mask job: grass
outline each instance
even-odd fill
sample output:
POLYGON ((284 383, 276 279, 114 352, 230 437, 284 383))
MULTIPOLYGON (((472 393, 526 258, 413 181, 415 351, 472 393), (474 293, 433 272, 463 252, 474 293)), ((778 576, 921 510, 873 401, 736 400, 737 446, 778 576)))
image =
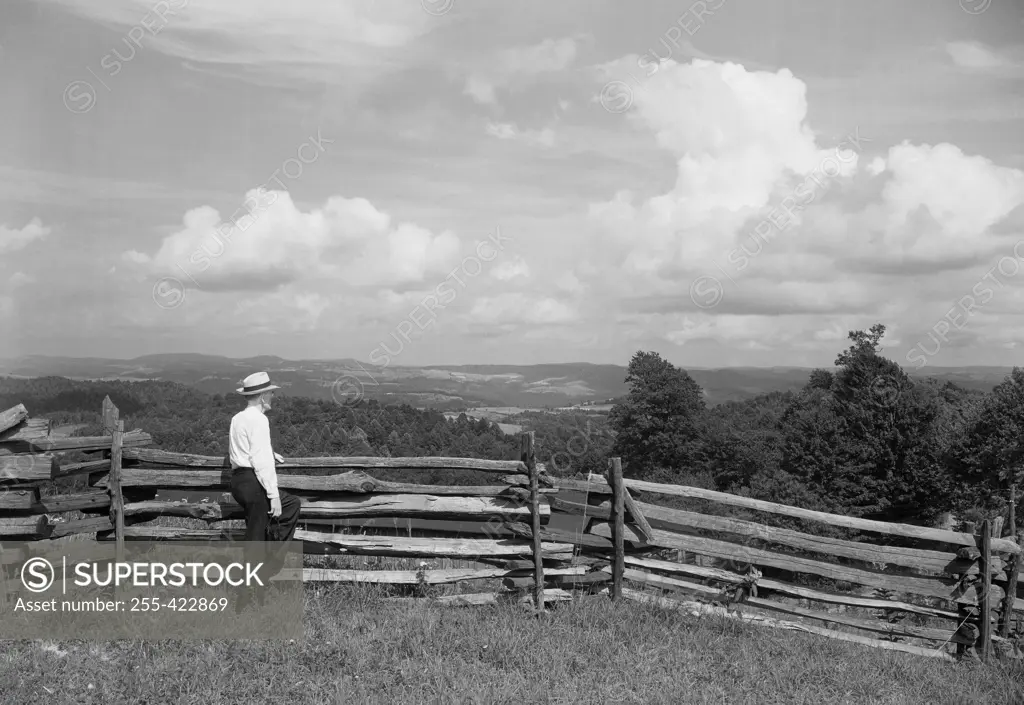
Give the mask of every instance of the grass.
MULTIPOLYGON (((216 641, 4 642, 0 647, 0 703, 184 703, 211 705, 242 703, 694 703, 980 703, 1024 705, 1024 663, 955 663, 879 650, 811 635, 756 627, 721 618, 698 618, 654 606, 590 597, 550 606, 548 616, 538 619, 517 606, 447 607, 432 603, 400 604, 385 599, 398 594, 446 595, 497 590, 501 581, 490 579, 450 585, 409 588, 307 584, 303 642, 216 641)), ((353 556, 306 556, 306 566, 416 570, 420 560, 353 556)), ((154 525, 206 526, 202 521, 162 517, 154 525)), ((464 561, 432 560, 426 568, 471 567, 464 561)), ((92 540, 92 535, 70 537, 64 541, 92 540)), ((238 521, 218 525, 242 526, 238 521)))
POLYGON ((540 619, 513 605, 469 607, 389 603, 379 589, 321 584, 307 587, 304 643, 202 641, 77 643, 7 642, 0 658, 0 691, 4 703, 60 705, 66 703, 218 703, 631 703, 1024 703, 1024 667, 966 662, 958 664, 871 649, 815 636, 754 627, 719 618, 697 618, 656 607, 592 597, 556 606, 540 619))

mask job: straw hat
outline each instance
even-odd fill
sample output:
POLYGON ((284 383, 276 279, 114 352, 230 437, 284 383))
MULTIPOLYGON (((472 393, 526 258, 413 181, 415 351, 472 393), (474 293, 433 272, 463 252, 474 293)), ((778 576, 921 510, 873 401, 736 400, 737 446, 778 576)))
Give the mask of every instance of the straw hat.
POLYGON ((242 383, 243 387, 236 389, 236 392, 242 395, 253 395, 262 393, 271 390, 280 389, 280 387, 271 383, 267 372, 257 372, 245 378, 242 383))

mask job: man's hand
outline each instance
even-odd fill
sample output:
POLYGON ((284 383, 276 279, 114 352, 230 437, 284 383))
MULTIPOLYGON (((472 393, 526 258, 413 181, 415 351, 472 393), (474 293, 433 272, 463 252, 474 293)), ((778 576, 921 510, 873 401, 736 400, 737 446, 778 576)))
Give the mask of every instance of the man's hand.
POLYGON ((280 464, 284 463, 284 457, 278 453, 275 452, 274 455, 275 459, 278 464, 280 464))
POLYGON ((280 496, 271 500, 271 507, 269 513, 273 518, 277 518, 281 515, 282 511, 280 496))

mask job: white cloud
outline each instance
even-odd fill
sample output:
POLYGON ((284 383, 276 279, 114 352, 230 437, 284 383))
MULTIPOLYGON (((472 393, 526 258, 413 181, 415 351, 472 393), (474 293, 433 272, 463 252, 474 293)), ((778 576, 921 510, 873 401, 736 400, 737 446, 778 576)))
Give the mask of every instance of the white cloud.
POLYGON ((577 318, 576 312, 569 306, 550 298, 534 298, 521 293, 507 293, 492 297, 481 297, 476 300, 468 316, 475 323, 494 326, 512 323, 523 324, 550 324, 571 322, 577 318))
POLYGON ((886 229, 889 245, 905 253, 913 253, 924 256, 925 250, 945 255, 962 255, 975 251, 979 244, 977 238, 1024 203, 1024 171, 1002 167, 983 157, 966 155, 954 145, 946 144, 915 146, 905 142, 890 149, 887 162, 891 177, 886 184, 882 195, 888 218, 886 229), (912 215, 922 209, 928 212, 935 224, 927 229, 930 237, 922 238, 922 230, 911 223, 912 215))
MULTIPOLYGON (((695 60, 689 65, 668 60, 635 91, 629 118, 637 128, 653 133, 659 146, 677 160, 676 182, 672 190, 634 205, 633 193, 623 190, 609 201, 591 206, 591 217, 601 223, 611 247, 608 255, 624 262, 631 272, 646 273, 715 256, 727 251, 742 226, 762 210, 790 195, 812 174, 822 183, 846 179, 855 171, 859 155, 851 150, 819 147, 806 122, 806 86, 786 69, 774 73, 749 71, 736 64, 695 60)), ((603 68, 606 77, 614 79, 635 61, 628 57, 603 68)), ((820 185, 808 190, 813 201, 820 185)))
POLYGON ((562 274, 557 278, 555 284, 560 291, 571 294, 576 294, 581 293, 587 288, 577 277, 573 272, 569 271, 562 274))
POLYGON ((325 278, 347 286, 394 286, 417 282, 448 272, 460 253, 460 240, 449 231, 437 234, 411 223, 397 223, 363 198, 332 197, 321 207, 305 213, 296 207, 287 192, 261 192, 255 189, 246 193, 246 204, 253 208, 253 216, 245 216, 236 223, 223 223, 217 210, 205 205, 186 212, 181 229, 164 239, 154 256, 131 250, 122 254, 122 259, 155 275, 176 277, 187 287, 212 291, 249 291, 272 290, 295 281, 325 278))
POLYGON ((240 299, 236 304, 233 317, 240 321, 248 321, 251 332, 306 332, 315 330, 323 313, 330 305, 330 299, 323 295, 313 292, 304 293, 291 290, 284 290, 252 298, 240 299))
POLYGON ((12 229, 0 224, 0 254, 12 252, 23 249, 33 242, 44 238, 50 234, 51 228, 44 226, 39 218, 34 218, 21 229, 12 229))
POLYGON ((122 258, 129 263, 138 264, 147 264, 151 261, 149 256, 146 255, 137 251, 132 250, 123 253, 122 258))
POLYGON ((557 74, 570 66, 575 59, 577 51, 576 39, 567 37, 558 39, 549 38, 535 45, 505 49, 494 54, 486 64, 476 66, 467 77, 464 92, 478 103, 492 105, 497 102, 496 89, 519 88, 543 75, 557 74))
POLYGON ((501 262, 491 270, 490 276, 499 280, 504 281, 510 280, 519 277, 528 278, 530 275, 530 271, 526 262, 521 257, 517 257, 513 260, 506 260, 501 262))
POLYGON ((507 123, 488 123, 486 130, 487 134, 502 139, 515 139, 518 133, 514 125, 507 123))
MULTIPOLYGON (((243 79, 288 81, 296 79, 339 81, 349 85, 371 79, 367 72, 385 69, 410 59, 400 50, 444 21, 423 11, 419 3, 387 2, 383 0, 351 0, 343 3, 332 0, 250 0, 242 4, 231 0, 169 0, 163 4, 148 0, 108 0, 99 4, 88 0, 43 0, 127 34, 134 27, 147 26, 140 51, 152 49, 243 79), (358 68, 361 72, 338 72, 341 67, 358 68)), ((114 44, 127 53, 121 42, 119 38, 114 44)))
POLYGON ((961 67, 978 69, 995 68, 1006 65, 1007 61, 985 45, 978 42, 960 41, 946 43, 945 47, 955 64, 961 67))
POLYGON ((493 84, 483 77, 474 74, 467 79, 464 91, 467 95, 471 96, 476 102, 483 104, 497 104, 495 89, 493 84))
MULTIPOLYGON (((586 254, 574 271, 589 286, 589 311, 623 311, 621 326, 683 346, 712 340, 732 350, 832 351, 853 330, 881 321, 889 328, 886 345, 898 347, 932 310, 938 318, 980 278, 969 267, 991 268, 1000 255, 1013 254, 1005 235, 1024 232, 1024 172, 964 152, 952 144, 898 144, 878 155, 882 147, 852 124, 840 151, 819 138, 807 123, 806 85, 788 71, 750 71, 736 64, 697 60, 685 65, 668 61, 633 89, 633 103, 624 117, 637 130, 650 134, 664 154, 675 160, 675 184, 668 192, 644 192, 627 181, 605 201, 590 204, 586 254), (707 306, 713 277, 719 292, 709 309, 701 309, 690 293, 700 277, 704 278, 695 298, 707 306), (961 272, 962 289, 950 290, 949 273, 961 272)), ((629 80, 626 71, 636 63, 628 58, 602 67, 602 80, 629 80)), ((1024 287, 1023 282, 1004 283, 999 306, 1012 306, 1011 290, 1024 287)))
POLYGON ((512 123, 488 123, 486 130, 487 134, 503 140, 510 140, 519 141, 531 145, 549 147, 553 146, 555 139, 554 131, 550 128, 544 128, 540 130, 520 130, 512 123))

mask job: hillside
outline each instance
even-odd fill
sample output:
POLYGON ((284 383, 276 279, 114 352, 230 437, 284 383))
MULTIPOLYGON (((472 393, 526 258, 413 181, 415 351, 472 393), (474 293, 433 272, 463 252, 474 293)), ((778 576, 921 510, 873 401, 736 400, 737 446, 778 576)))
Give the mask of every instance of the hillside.
POLYGON ((965 663, 955 667, 942 662, 794 632, 780 632, 713 617, 698 618, 648 605, 594 599, 557 606, 542 621, 510 606, 459 608, 388 603, 371 587, 355 589, 331 585, 309 592, 304 641, 285 643, 250 641, 165 641, 158 645, 130 640, 102 643, 14 642, 0 665, 4 702, 55 705, 125 703, 482 703, 643 704, 708 703, 814 705, 839 704, 962 705, 966 703, 1021 703, 1024 696, 1021 666, 965 663), (205 677, 182 679, 182 674, 201 674, 205 677))
MULTIPOLYGON (((153 380, 177 382, 210 394, 230 394, 248 372, 266 369, 289 396, 328 400, 351 401, 363 398, 418 407, 452 411, 483 406, 532 408, 559 407, 620 397, 627 393, 626 366, 583 363, 524 365, 474 365, 421 367, 401 366, 377 367, 351 359, 329 360, 286 360, 272 355, 241 359, 196 354, 161 354, 128 359, 28 356, 0 361, 0 375, 31 377, 57 376, 85 380, 153 380)), ((710 407, 731 401, 742 401, 773 392, 796 391, 806 383, 811 369, 795 367, 741 368, 687 369, 702 389, 710 407)), ((988 392, 1012 370, 1006 367, 964 367, 956 368, 928 368, 911 376, 952 382, 965 389, 988 392)))

